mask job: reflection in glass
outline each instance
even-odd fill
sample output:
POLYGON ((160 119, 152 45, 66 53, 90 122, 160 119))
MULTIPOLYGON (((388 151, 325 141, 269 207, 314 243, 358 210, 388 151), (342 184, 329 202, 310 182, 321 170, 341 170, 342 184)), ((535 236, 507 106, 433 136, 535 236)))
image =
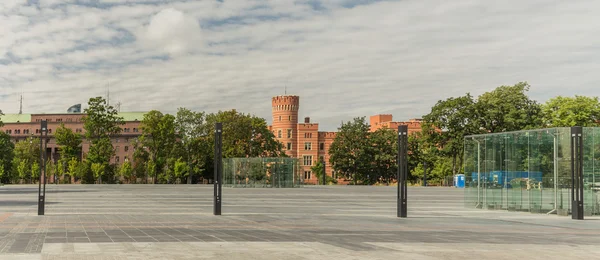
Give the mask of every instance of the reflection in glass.
MULTIPOLYGON (((553 128, 468 136, 464 138, 465 152, 464 161, 465 187, 465 206, 471 208, 496 209, 565 215, 570 214, 571 165, 570 128, 553 128)), ((600 215, 600 181, 595 180, 600 178, 600 128, 583 128, 584 156, 584 215, 600 215)))

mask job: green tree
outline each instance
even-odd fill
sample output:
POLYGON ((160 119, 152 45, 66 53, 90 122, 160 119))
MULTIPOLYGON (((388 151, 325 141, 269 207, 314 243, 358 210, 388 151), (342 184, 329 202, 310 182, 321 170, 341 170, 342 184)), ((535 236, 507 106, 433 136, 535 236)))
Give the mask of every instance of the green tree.
POLYGON ((175 130, 179 139, 183 153, 184 158, 188 168, 190 169, 187 180, 188 185, 192 183, 194 172, 193 168, 204 168, 205 160, 200 160, 202 152, 207 153, 206 149, 207 145, 203 145, 202 140, 209 135, 208 129, 205 119, 205 112, 197 112, 184 108, 179 108, 175 118, 175 130))
POLYGON ((119 175, 121 176, 130 183, 133 171, 133 169, 130 162, 129 161, 125 161, 119 168, 119 175))
POLYGON ((26 179, 28 174, 27 165, 26 161, 21 159, 16 159, 15 157, 16 165, 16 170, 18 174, 19 179, 22 181, 26 179))
POLYGON ((542 116, 541 105, 527 96, 526 92, 530 90, 530 85, 526 82, 520 82, 512 86, 501 86, 490 92, 487 92, 479 96, 476 107, 478 121, 482 128, 488 132, 492 133, 537 128, 542 125, 542 116))
POLYGON ((77 176, 77 170, 79 167, 79 163, 77 159, 73 157, 72 156, 68 163, 68 170, 67 174, 70 176, 77 176))
POLYGON ((40 180, 40 166, 38 162, 33 162, 30 169, 31 171, 31 175, 33 179, 33 180, 38 181, 40 180))
POLYGON ((396 179, 397 169, 397 132, 391 129, 386 128, 382 128, 372 132, 369 136, 369 153, 371 156, 372 167, 367 181, 368 184, 374 184, 380 182, 385 182, 389 184, 393 179, 396 179))
MULTIPOLYGON (((8 183, 12 176, 11 171, 12 173, 12 163, 14 155, 14 150, 15 146, 10 140, 10 136, 4 132, 0 132, 0 171, 2 172, 2 176, 0 176, 0 183, 8 183)), ((0 120, 0 126, 2 126, 2 122, 0 120)), ((0 113, 1 116, 1 110, 0 113)))
POLYGON ((71 129, 65 127, 62 123, 56 130, 54 135, 57 143, 60 149, 61 158, 65 158, 69 160, 74 157, 79 157, 81 150, 82 137, 71 129))
POLYGON ((346 179, 351 179, 354 184, 365 181, 372 168, 372 155, 368 148, 369 144, 369 125, 363 116, 342 124, 329 150, 330 158, 330 164, 338 175, 346 179))
MULTIPOLYGON (((476 113, 477 104, 473 99, 468 92, 465 96, 438 101, 432 108, 430 113, 423 117, 422 132, 421 136, 424 141, 416 143, 417 147, 411 147, 411 151, 423 155, 417 150, 429 150, 431 155, 444 156, 452 159, 453 165, 453 173, 455 174, 461 171, 462 167, 464 154, 463 137, 472 134, 481 133, 478 117, 481 116, 476 113)), ((424 158, 422 155, 417 162, 421 163, 426 159, 431 163, 433 158, 424 158)))
POLYGON ((567 97, 559 96, 552 98, 542 105, 542 109, 544 118, 544 125, 547 127, 567 127, 578 126, 589 127, 598 126, 600 121, 600 103, 598 97, 589 97, 576 95, 575 97, 567 97))
POLYGON ((133 168, 134 174, 136 179, 144 177, 144 183, 147 183, 148 177, 146 169, 146 165, 149 159, 149 155, 146 149, 144 149, 140 140, 136 138, 136 139, 132 140, 131 144, 133 148, 133 168))
POLYGON ((30 179, 30 182, 33 181, 33 177, 31 174, 31 165, 35 162, 37 162, 39 166, 40 156, 40 152, 39 139, 37 138, 30 137, 15 144, 14 153, 14 160, 15 169, 18 168, 19 164, 23 161, 27 167, 24 168, 24 172, 17 171, 20 179, 24 180, 26 179, 30 179))
POLYGON ((105 164, 99 163, 92 163, 91 166, 91 168, 94 178, 98 180, 98 184, 101 184, 102 182, 102 177, 104 173, 105 169, 105 164))
MULTIPOLYGON (((156 170, 161 170, 165 174, 167 170, 167 161, 175 143, 176 139, 175 130, 175 117, 168 114, 164 115, 160 111, 152 110, 144 115, 144 117, 141 123, 141 129, 143 133, 141 139, 143 143, 148 149, 150 155, 150 159, 156 164, 156 170)), ((156 178, 154 178, 152 182, 156 183, 156 178)))
POLYGON ((62 159, 58 160, 56 167, 56 174, 62 177, 60 178, 64 180, 65 176, 65 163, 64 158, 60 158, 62 159))
POLYGON ((189 174, 189 165, 184 161, 180 158, 175 163, 174 170, 174 174, 176 179, 179 180, 189 174))
POLYGON ((240 157, 276 157, 285 156, 282 144, 276 140, 274 134, 268 129, 268 125, 264 119, 247 114, 239 113, 235 110, 229 111, 220 111, 215 114, 209 114, 206 119, 209 136, 206 140, 209 141, 210 147, 209 152, 214 148, 214 137, 215 123, 219 122, 223 123, 223 158, 240 157))
MULTIPOLYGON (((90 149, 86 159, 92 163, 99 163, 103 164, 102 169, 106 168, 112 156, 114 156, 114 149, 110 140, 111 137, 119 134, 122 130, 120 126, 124 124, 123 118, 118 116, 117 110, 113 107, 108 105, 106 101, 101 97, 89 98, 88 107, 83 111, 86 115, 81 119, 84 122, 85 136, 91 142, 90 149)), ((100 165, 95 167, 99 170, 100 165)))
POLYGON ((3 184, 4 183, 3 180, 5 176, 5 169, 3 165, 0 165, 0 184, 3 184))
POLYGON ((156 183, 155 178, 156 180, 157 175, 156 164, 153 160, 149 160, 146 164, 146 169, 147 175, 153 178, 153 183, 156 183))

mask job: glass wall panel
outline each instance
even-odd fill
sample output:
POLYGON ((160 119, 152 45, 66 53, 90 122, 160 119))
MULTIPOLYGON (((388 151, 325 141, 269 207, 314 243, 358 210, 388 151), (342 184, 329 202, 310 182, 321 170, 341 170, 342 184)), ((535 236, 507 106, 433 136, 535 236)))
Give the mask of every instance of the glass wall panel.
MULTIPOLYGON (((481 135, 467 136, 464 141, 465 151, 465 206, 470 208, 501 209, 512 211, 526 211, 534 213, 547 213, 565 215, 570 214, 571 194, 571 149, 570 128, 552 128, 481 135)), ((600 128, 584 128, 584 210, 586 215, 600 214, 600 128)))
POLYGON ((283 188, 300 187, 303 183, 302 177, 298 170, 298 159, 294 158, 271 158, 266 157, 262 158, 223 158, 223 185, 227 187, 242 187, 265 188, 283 188))

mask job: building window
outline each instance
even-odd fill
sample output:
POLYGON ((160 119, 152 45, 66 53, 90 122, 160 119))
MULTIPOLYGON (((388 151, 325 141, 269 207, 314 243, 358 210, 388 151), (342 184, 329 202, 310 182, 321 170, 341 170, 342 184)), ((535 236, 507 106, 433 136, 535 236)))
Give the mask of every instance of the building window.
POLYGON ((48 129, 48 133, 52 133, 52 129, 48 129))
POLYGON ((279 116, 279 121, 281 121, 281 116, 279 116))
POLYGON ((119 152, 119 148, 121 147, 117 146, 115 148, 115 152, 119 152))
POLYGON ((291 116, 288 116, 288 121, 292 121, 291 116))
POLYGON ((305 133, 305 138, 312 138, 312 133, 305 133))
POLYGON ((59 122, 62 122, 62 118, 60 118, 55 121, 59 122))
POLYGON ((311 179, 312 176, 310 175, 312 175, 311 171, 304 171, 304 179, 311 179))
POLYGON ((335 171, 336 170, 332 170, 332 177, 333 179, 337 179, 337 175, 335 171))
POLYGON ((72 122, 72 118, 67 118, 66 121, 68 122, 72 122))
POLYGON ((138 132, 138 129, 137 128, 133 128, 133 132, 138 132))
POLYGON ((287 129, 287 138, 292 138, 292 129, 287 129))
POLYGON ((39 134, 40 133, 40 129, 36 129, 36 134, 39 134))
POLYGON ((47 122, 51 122, 51 119, 46 119, 47 122))
POLYGON ((41 122, 41 119, 36 119, 36 122, 41 122))
POLYGON ((118 156, 117 155, 115 160, 118 164, 120 161, 120 157, 118 156))
POLYGON ((319 158, 321 162, 324 162, 324 158, 325 157, 321 156, 319 158))
POLYGON ((278 135, 277 136, 278 138, 282 138, 282 131, 280 130, 278 130, 278 135))
POLYGON ((307 155, 303 156, 303 160, 304 166, 312 166, 313 161, 312 160, 312 156, 305 156, 307 155))
POLYGON ((322 150, 324 150, 324 143, 320 143, 319 145, 319 149, 322 150))
POLYGON ((125 152, 129 151, 129 147, 128 146, 124 146, 124 150, 125 152))
POLYGON ((312 150, 312 143, 310 142, 305 142, 305 150, 312 150))
POLYGON ((124 162, 128 162, 129 160, 129 159, 126 155, 124 158, 124 162))
POLYGON ((287 145, 287 150, 292 150, 292 143, 288 142, 287 145))
POLYGON ((7 134, 10 134, 11 132, 11 130, 5 130, 6 135, 7 134))
POLYGON ((24 132, 24 134, 29 134, 29 129, 25 129, 24 132))

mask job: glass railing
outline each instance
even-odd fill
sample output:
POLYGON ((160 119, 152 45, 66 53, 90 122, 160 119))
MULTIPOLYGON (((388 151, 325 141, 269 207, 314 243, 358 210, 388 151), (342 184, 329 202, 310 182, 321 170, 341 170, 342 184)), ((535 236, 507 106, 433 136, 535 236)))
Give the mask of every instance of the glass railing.
POLYGON ((298 160, 294 158, 275 158, 266 157, 262 158, 227 158, 223 159, 223 185, 227 187, 256 188, 281 188, 300 187, 303 183, 302 175, 298 169, 298 160))
MULTIPOLYGON (((505 184, 487 181, 484 177, 480 183, 470 176, 466 178, 465 189, 465 206, 471 208, 478 208, 494 210, 522 211, 536 213, 552 213, 562 215, 566 215, 570 214, 571 208, 571 197, 570 178, 559 178, 556 187, 553 178, 541 178, 537 179, 521 178, 515 178, 505 184)), ((596 183, 584 181, 584 215, 596 215, 600 214, 600 183, 596 183)))

